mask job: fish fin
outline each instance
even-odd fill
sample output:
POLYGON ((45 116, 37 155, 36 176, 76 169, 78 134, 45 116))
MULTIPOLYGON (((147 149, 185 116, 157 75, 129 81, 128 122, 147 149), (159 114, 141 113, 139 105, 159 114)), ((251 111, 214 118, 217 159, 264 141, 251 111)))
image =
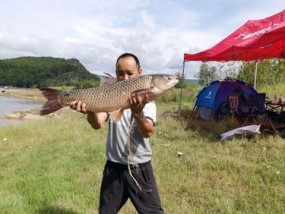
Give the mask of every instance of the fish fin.
POLYGON ((63 107, 61 102, 60 95, 62 91, 54 89, 47 88, 44 88, 40 89, 43 95, 47 100, 47 101, 43 106, 40 112, 40 115, 46 115, 56 111, 63 107))
POLYGON ((116 83, 118 81, 117 78, 116 78, 111 75, 107 73, 103 73, 108 76, 102 76, 100 79, 100 86, 109 85, 116 83))
POLYGON ((120 109, 114 111, 110 113, 110 119, 113 121, 118 122, 120 119, 123 113, 124 109, 120 108, 120 109))
POLYGON ((103 72, 105 75, 110 77, 114 78, 116 77, 114 77, 110 74, 106 72, 103 72))

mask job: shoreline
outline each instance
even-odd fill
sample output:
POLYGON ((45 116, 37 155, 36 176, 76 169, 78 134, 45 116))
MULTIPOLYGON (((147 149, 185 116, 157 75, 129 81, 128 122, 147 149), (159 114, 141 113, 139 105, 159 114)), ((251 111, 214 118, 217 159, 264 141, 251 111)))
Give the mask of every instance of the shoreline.
POLYGON ((42 101, 42 102, 46 101, 46 100, 42 94, 42 92, 37 88, 8 88, 10 89, 5 89, 1 91, 0 96, 12 97, 16 98, 32 100, 38 101, 42 101))
MULTIPOLYGON (((0 96, 6 97, 10 97, 14 98, 23 99, 41 102, 44 103, 46 100, 39 89, 35 88, 12 88, 6 89, 6 88, 0 92, 0 96)), ((31 109, 29 110, 17 111, 1 115, 0 114, 0 119, 15 120, 38 120, 46 118, 44 117, 39 114, 40 109, 31 109)))

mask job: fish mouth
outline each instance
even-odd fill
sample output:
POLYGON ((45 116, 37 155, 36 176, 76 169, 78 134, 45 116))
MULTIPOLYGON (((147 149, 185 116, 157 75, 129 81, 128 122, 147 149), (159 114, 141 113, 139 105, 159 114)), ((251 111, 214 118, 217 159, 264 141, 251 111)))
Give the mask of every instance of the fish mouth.
POLYGON ((170 88, 176 85, 179 81, 175 76, 175 79, 173 79, 167 83, 167 86, 170 88))
POLYGON ((172 86, 176 85, 179 81, 180 80, 176 79, 172 82, 172 86))
POLYGON ((168 90, 174 86, 179 82, 179 80, 176 75, 158 75, 158 79, 153 81, 153 87, 159 91, 156 91, 157 94, 160 94, 167 90, 168 90))

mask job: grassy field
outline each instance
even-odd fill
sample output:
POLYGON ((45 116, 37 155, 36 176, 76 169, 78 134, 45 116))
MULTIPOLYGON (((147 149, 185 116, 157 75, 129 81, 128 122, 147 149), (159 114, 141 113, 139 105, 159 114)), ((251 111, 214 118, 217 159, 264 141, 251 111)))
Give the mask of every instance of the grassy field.
MULTIPOLYGON (((153 152, 153 164, 164 210, 168 214, 230 213, 267 214, 285 213, 285 143, 283 139, 277 136, 257 135, 250 139, 236 138, 230 141, 220 141, 218 137, 221 133, 237 126, 237 121, 231 118, 223 122, 203 122, 192 117, 184 118, 175 118, 164 112, 174 112, 177 108, 178 103, 168 103, 158 102, 158 121, 155 132, 151 139, 153 152), (178 151, 184 154, 178 156, 178 151)), ((105 145, 107 126, 103 129, 95 131, 88 124, 84 115, 74 112, 69 109, 64 109, 57 112, 57 116, 38 121, 31 121, 20 125, 0 128, 0 213, 15 214, 86 214, 97 213, 99 192, 102 173, 105 162, 105 145)), ((129 201, 119 214, 130 214, 137 213, 129 201)))

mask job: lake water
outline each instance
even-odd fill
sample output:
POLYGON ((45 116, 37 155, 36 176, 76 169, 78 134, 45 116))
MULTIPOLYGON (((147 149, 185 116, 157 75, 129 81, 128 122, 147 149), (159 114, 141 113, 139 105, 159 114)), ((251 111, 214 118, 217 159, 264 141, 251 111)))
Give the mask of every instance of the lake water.
MULTIPOLYGON (((0 115, 3 115, 15 112, 30 110, 32 109, 39 108, 42 106, 42 103, 35 101, 23 99, 14 98, 10 97, 0 96, 0 115)), ((21 120, 10 120, 2 118, 0 118, 0 126, 17 124, 21 122, 21 120)), ((1 90, 0 92, 1 94, 1 90)))

